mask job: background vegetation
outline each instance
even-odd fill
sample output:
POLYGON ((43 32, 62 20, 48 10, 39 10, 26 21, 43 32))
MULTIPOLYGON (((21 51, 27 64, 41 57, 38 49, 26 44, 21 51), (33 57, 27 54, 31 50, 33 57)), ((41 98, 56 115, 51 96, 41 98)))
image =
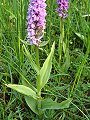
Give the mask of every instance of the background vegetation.
MULTIPOLYGON (((41 40, 49 41, 48 44, 40 49, 40 61, 41 65, 50 51, 51 46, 54 40, 56 44, 55 47, 55 52, 53 62, 53 68, 51 74, 50 79, 48 83, 43 90, 42 96, 52 97, 51 98, 60 102, 64 100, 69 96, 73 96, 73 101, 68 109, 60 110, 47 110, 45 114, 45 120, 89 120, 90 118, 90 0, 69 0, 69 7, 68 16, 65 20, 65 34, 64 43, 63 50, 64 48, 63 57, 60 66, 58 63, 58 44, 60 33, 60 19, 55 10, 57 6, 56 4, 56 0, 47 0, 47 25, 44 38, 41 40)), ((38 120, 38 116, 37 116, 30 110, 25 101, 22 95, 8 88, 3 84, 8 83, 14 83, 21 84, 21 79, 26 79, 34 84, 35 82, 35 74, 31 67, 29 62, 25 56, 23 50, 23 41, 26 41, 27 35, 26 29, 27 29, 26 23, 27 11, 29 0, 1 0, 0 5, 0 120, 38 120)), ((29 45, 26 45, 28 49, 35 59, 35 54, 34 47, 29 45)))

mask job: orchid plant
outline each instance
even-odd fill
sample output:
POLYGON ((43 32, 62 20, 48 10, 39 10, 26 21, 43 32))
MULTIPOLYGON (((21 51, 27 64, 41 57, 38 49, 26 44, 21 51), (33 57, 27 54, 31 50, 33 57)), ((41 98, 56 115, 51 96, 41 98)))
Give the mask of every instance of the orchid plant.
POLYGON ((68 0, 57 0, 57 2, 58 8, 56 10, 58 14, 60 17, 60 36, 58 49, 59 57, 59 64, 60 64, 62 57, 62 51, 64 44, 64 20, 67 16, 68 8, 69 8, 69 4, 68 0))
POLYGON ((44 34, 44 30, 46 25, 45 15, 46 17, 46 5, 45 1, 47 0, 31 0, 28 9, 28 15, 27 20, 28 20, 27 24, 28 28, 27 27, 28 36, 28 40, 31 45, 33 44, 35 46, 36 52, 36 62, 34 61, 32 56, 26 48, 24 44, 23 47, 23 49, 26 56, 30 63, 32 68, 36 73, 37 76, 36 81, 36 86, 34 86, 27 80, 22 80, 22 85, 12 84, 6 84, 6 86, 15 90, 23 94, 26 102, 33 112, 40 116, 42 114, 43 114, 46 109, 61 109, 68 108, 70 103, 72 99, 70 98, 60 103, 56 103, 58 102, 52 100, 51 98, 47 98, 41 97, 41 94, 42 90, 48 81, 50 76, 50 74, 52 67, 52 60, 54 53, 55 45, 55 41, 53 44, 51 48, 51 51, 43 64, 42 68, 41 66, 40 68, 39 57, 39 49, 41 41, 41 37, 42 38, 44 34))

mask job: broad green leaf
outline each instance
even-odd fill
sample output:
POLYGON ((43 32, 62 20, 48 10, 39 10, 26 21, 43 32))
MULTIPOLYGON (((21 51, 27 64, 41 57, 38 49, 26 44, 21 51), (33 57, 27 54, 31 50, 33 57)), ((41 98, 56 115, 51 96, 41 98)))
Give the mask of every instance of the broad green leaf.
POLYGON ((68 98, 68 99, 60 103, 58 103, 49 98, 42 101, 42 107, 40 107, 44 110, 49 109, 60 109, 69 108, 70 104, 72 100, 72 98, 68 98))
POLYGON ((25 96, 25 100, 27 104, 34 113, 38 114, 37 104, 37 100, 29 96, 25 96))
POLYGON ((40 71, 40 89, 42 89, 48 81, 48 79, 49 79, 52 66, 52 58, 54 53, 55 43, 55 41, 52 46, 51 51, 44 63, 40 71))
POLYGON ((23 44, 24 51, 25 49, 25 54, 30 62, 30 64, 32 67, 37 73, 38 74, 39 74, 39 70, 37 66, 33 60, 33 59, 30 53, 29 54, 29 50, 28 52, 26 48, 23 44))
POLYGON ((27 96, 30 96, 34 98, 34 99, 38 99, 37 98, 35 91, 34 91, 30 88, 23 85, 10 84, 6 84, 6 86, 13 89, 13 90, 17 90, 16 91, 21 93, 27 96))

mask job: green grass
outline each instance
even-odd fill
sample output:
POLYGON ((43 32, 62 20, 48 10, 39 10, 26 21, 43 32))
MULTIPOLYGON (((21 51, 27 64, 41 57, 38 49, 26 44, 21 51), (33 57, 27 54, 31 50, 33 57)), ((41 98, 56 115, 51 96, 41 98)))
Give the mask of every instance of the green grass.
MULTIPOLYGON (((44 97, 50 97, 54 100, 60 102, 71 96, 73 97, 73 101, 68 109, 60 110, 48 110, 46 111, 43 119, 46 120, 89 120, 90 118, 90 16, 85 17, 82 15, 86 15, 90 14, 90 1, 88 0, 79 1, 73 0, 69 0, 70 4, 69 7, 68 16, 65 21, 65 36, 64 40, 65 44, 64 48, 66 53, 63 53, 63 57, 61 63, 61 67, 58 63, 58 46, 60 34, 60 19, 55 10, 57 6, 55 0, 47 0, 47 15, 46 19, 47 21, 47 25, 44 38, 41 40, 49 41, 49 43, 40 50, 40 64, 42 65, 43 61, 45 60, 47 55, 50 51, 53 41, 56 43, 55 48, 55 52, 53 62, 53 66, 49 82, 48 83, 43 90, 42 95, 44 97)), ((14 83, 21 84, 23 80, 27 80, 34 85, 35 81, 36 74, 32 69, 29 62, 25 56, 23 50, 23 44, 21 40, 26 41, 27 34, 26 29, 27 28, 26 23, 27 11, 29 0, 1 0, 0 5, 0 120, 39 120, 38 116, 35 115, 30 109, 25 102, 23 95, 17 93, 17 92, 7 88, 4 84, 7 83, 14 83)), ((34 46, 26 46, 28 50, 29 50, 35 60, 35 55, 34 46)))

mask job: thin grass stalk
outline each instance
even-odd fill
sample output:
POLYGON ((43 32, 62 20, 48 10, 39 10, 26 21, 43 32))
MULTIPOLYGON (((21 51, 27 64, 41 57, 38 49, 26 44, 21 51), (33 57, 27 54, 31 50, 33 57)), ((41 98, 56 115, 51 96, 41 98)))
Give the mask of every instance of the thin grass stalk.
MULTIPOLYGON (((21 2, 20 13, 21 13, 20 18, 20 29, 21 33, 20 37, 23 41, 25 37, 25 22, 26 18, 24 18, 25 14, 24 16, 24 6, 25 4, 23 0, 19 1, 21 2)), ((24 54, 22 52, 22 43, 20 46, 21 50, 20 51, 20 61, 22 67, 24 59, 24 54)))
POLYGON ((80 65, 75 77, 75 78, 71 91, 70 98, 73 94, 74 92, 75 94, 76 89, 78 86, 82 72, 85 64, 86 64, 88 56, 89 50, 88 52, 88 48, 85 56, 83 60, 81 65, 80 65))

